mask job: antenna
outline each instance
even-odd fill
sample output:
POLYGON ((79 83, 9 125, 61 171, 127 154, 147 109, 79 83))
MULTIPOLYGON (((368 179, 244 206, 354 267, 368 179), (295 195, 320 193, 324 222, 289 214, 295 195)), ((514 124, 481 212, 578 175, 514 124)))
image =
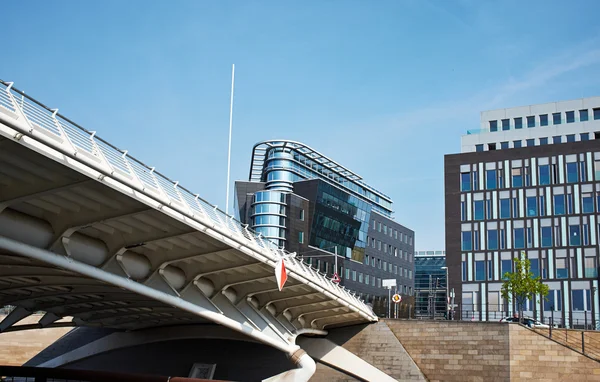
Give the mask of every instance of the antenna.
POLYGON ((232 64, 232 77, 231 88, 230 105, 229 128, 228 156, 227 175, 226 205, 225 209, 226 214, 228 214, 229 203, 230 181, 230 173, 231 151, 232 129, 233 103, 234 95, 234 86, 235 66, 236 65, 232 64))

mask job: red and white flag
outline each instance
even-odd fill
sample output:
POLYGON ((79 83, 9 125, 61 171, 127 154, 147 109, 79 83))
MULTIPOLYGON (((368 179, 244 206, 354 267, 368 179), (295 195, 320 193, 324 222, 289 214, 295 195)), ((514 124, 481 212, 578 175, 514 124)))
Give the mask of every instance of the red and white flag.
POLYGON ((280 292, 283 288, 283 287, 287 280, 287 272, 284 263, 283 258, 276 263, 275 268, 275 275, 277 280, 277 284, 280 292))
POLYGON ((339 283, 341 280, 336 271, 333 275, 332 280, 332 282, 337 283, 339 283))

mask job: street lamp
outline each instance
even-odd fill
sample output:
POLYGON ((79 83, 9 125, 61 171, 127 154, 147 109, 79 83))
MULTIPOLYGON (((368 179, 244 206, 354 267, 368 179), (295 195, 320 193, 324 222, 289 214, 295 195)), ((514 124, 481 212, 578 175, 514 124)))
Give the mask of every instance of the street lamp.
POLYGON ((448 267, 446 266, 440 268, 446 271, 446 316, 447 321, 449 318, 450 320, 450 315, 449 296, 449 286, 448 267))

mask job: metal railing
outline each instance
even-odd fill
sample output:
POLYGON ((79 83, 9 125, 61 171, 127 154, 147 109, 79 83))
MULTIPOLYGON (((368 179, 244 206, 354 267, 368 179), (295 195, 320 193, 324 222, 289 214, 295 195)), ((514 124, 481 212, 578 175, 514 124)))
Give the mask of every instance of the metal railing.
POLYGON ((54 149, 79 161, 106 176, 113 178, 146 195, 181 214, 203 225, 225 234, 231 239, 239 241, 275 262, 283 258, 289 270, 336 295, 373 320, 377 320, 371 309, 353 293, 333 282, 322 273, 302 261, 298 261, 290 254, 234 218, 180 185, 178 181, 174 181, 129 154, 97 136, 95 131, 89 131, 60 114, 57 109, 51 109, 15 88, 12 83, 0 80, 0 114, 17 121, 23 118, 26 123, 28 131, 19 131, 24 129, 18 123, 10 124, 20 132, 46 144, 54 149))
POLYGON ((600 361, 600 334, 596 331, 591 331, 557 328, 553 328, 552 325, 549 329, 543 328, 532 328, 535 332, 560 344, 598 361, 600 361))

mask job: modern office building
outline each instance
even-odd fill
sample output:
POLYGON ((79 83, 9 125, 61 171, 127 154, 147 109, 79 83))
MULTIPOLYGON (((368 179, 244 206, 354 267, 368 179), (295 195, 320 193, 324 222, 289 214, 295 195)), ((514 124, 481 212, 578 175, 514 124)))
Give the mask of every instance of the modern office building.
POLYGON ((533 274, 540 276, 550 288, 548 300, 534 299, 526 303, 525 314, 547 321, 553 315, 556 322, 569 327, 581 327, 585 321, 599 328, 598 265, 598 247, 600 240, 600 97, 481 112, 481 129, 468 132, 462 139, 462 153, 445 156, 445 192, 446 248, 450 287, 456 289, 456 301, 464 319, 495 320, 515 311, 515 306, 502 300, 500 292, 504 273, 512 271, 512 259, 524 255, 531 261, 533 274))
POLYGON ((447 272, 445 251, 441 250, 435 251, 415 251, 415 258, 414 296, 415 300, 415 318, 426 318, 433 319, 446 318, 447 304, 447 272))
POLYGON ((332 276, 334 272, 334 252, 338 254, 338 274, 341 279, 341 285, 355 292, 381 312, 388 298, 388 292, 382 285, 382 279, 396 279, 398 291, 406 296, 412 295, 414 285, 413 276, 414 232, 393 220, 392 200, 386 195, 364 182, 360 176, 311 148, 301 143, 283 140, 260 142, 253 147, 249 182, 237 181, 235 185, 235 208, 240 220, 256 231, 304 260, 322 272, 332 276))

